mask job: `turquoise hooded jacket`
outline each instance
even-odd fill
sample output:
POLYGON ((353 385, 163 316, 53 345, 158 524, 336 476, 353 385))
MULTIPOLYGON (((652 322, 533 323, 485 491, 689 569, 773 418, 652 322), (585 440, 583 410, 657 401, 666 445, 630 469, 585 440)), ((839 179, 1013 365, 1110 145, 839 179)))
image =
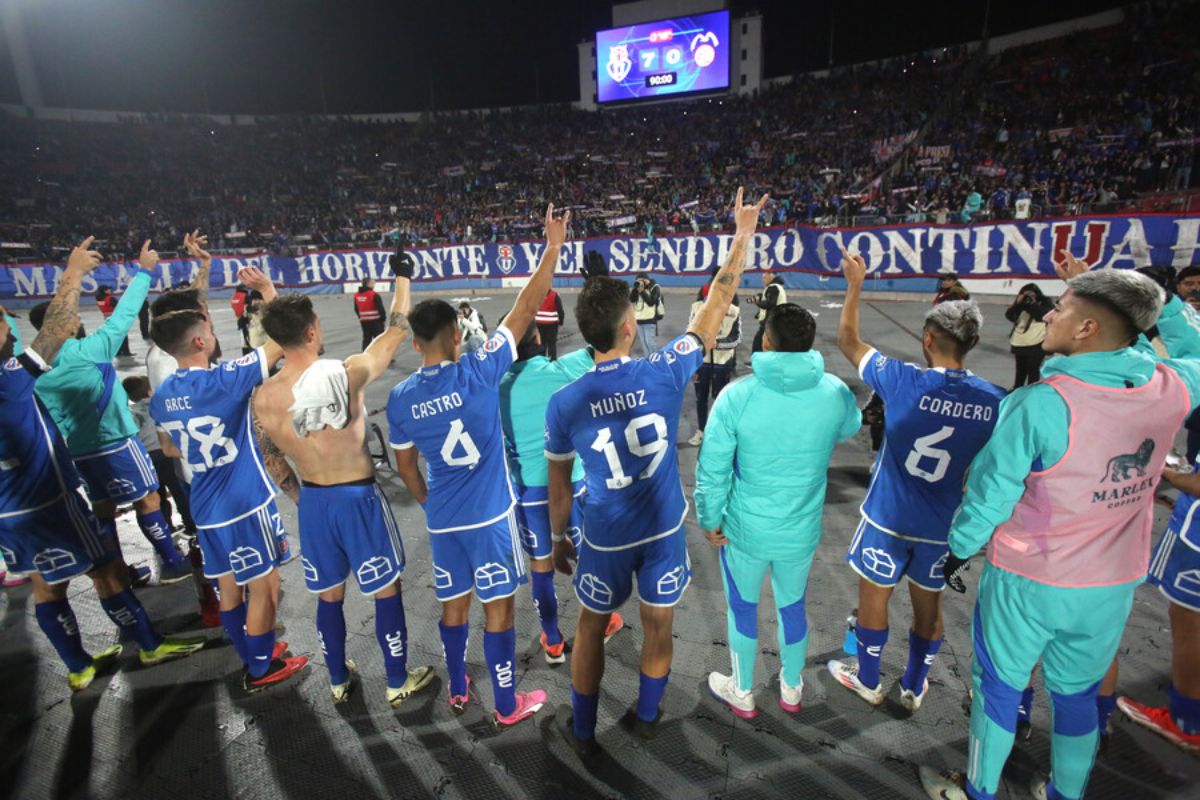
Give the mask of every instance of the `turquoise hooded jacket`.
MULTIPOLYGON (((970 557, 989 541, 995 529, 1009 520, 1025 489, 1025 480, 1031 471, 1049 469, 1061 459, 1068 448, 1069 410, 1063 398, 1049 385, 1038 383, 1016 390, 1001 402, 999 416, 992 437, 972 462, 967 479, 965 497, 953 520, 949 536, 950 550, 960 558, 970 557)), ((1187 388, 1192 408, 1200 404, 1200 361, 1195 360, 1200 354, 1200 319, 1176 297, 1170 298, 1159 319, 1158 329, 1172 359, 1157 359, 1144 340, 1133 347, 1113 351, 1051 357, 1041 367, 1044 378, 1060 373, 1097 386, 1122 387, 1128 379, 1135 387, 1148 383, 1159 360, 1175 371, 1187 388)))
POLYGON ((718 397, 707 423, 697 467, 695 498, 699 526, 706 531, 719 527, 734 545, 759 559, 784 561, 808 559, 820 540, 829 461, 836 444, 849 438, 861 428, 861 415, 852 392, 843 381, 825 372, 822 354, 811 351, 802 353, 758 352, 752 357, 752 374, 728 386, 718 397))

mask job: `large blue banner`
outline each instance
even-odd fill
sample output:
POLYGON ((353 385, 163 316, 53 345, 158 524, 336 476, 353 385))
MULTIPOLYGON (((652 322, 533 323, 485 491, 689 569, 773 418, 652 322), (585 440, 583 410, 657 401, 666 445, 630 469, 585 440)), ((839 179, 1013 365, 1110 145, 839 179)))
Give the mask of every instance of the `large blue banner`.
MULTIPOLYGON (((841 246, 864 255, 871 273, 881 278, 924 277, 951 270, 966 278, 1053 277, 1052 257, 1065 248, 1095 267, 1131 268, 1153 264, 1180 267, 1200 263, 1200 215, 1187 216, 1151 214, 980 224, 961 226, 919 224, 870 228, 777 227, 761 230, 754 236, 746 271, 802 272, 837 276, 841 246)), ((646 270, 684 283, 699 282, 728 255, 732 234, 674 235, 651 239, 624 236, 567 242, 557 270, 562 275, 577 274, 586 252, 594 249, 606 258, 614 275, 621 275, 646 270)), ((269 255, 215 258, 211 278, 214 290, 233 288, 239 268, 251 265, 264 269, 278 285, 308 292, 337 292, 368 275, 383 280, 391 278, 387 249, 313 252, 296 258, 269 255)), ((417 265, 414 279, 426 288, 500 286, 505 279, 528 277, 540 259, 543 243, 536 241, 442 246, 414 249, 417 265)), ((0 299, 46 298, 54 293, 63 265, 33 264, 0 268, 0 299)), ((136 262, 104 263, 83 282, 85 292, 106 284, 120 292, 133 276, 136 262)), ((158 292, 191 279, 199 264, 192 260, 163 261, 154 288, 158 292)))

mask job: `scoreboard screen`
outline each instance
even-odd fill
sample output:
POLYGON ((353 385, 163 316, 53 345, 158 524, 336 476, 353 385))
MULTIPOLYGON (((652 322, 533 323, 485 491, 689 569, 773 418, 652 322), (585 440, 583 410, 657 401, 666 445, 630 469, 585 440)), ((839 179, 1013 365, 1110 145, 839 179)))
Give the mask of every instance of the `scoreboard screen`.
POLYGON ((730 83, 730 23, 728 11, 719 11, 600 31, 596 32, 597 102, 606 103, 727 89, 730 83))

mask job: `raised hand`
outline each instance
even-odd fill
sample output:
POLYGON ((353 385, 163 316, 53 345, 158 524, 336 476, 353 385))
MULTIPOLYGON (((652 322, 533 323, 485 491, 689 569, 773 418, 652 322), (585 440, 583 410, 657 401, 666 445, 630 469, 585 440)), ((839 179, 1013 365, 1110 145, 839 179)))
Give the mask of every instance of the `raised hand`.
POLYGON ((1076 258, 1067 250, 1063 250, 1059 252, 1061 259, 1054 264, 1056 272, 1061 279, 1065 281, 1069 280, 1088 271, 1090 267, 1083 261, 1076 258))
POLYGON ((556 220, 554 216, 554 206, 551 202, 547 208, 544 224, 547 247, 561 247, 565 241, 567 226, 572 215, 569 210, 556 220))
POLYGON ((239 269, 237 277, 239 281, 251 289, 256 290, 263 294, 264 299, 268 299, 268 294, 274 294, 274 285, 268 276, 262 272, 259 268, 251 266, 239 269))
POLYGON ((152 271, 159 262, 159 254, 154 250, 150 248, 151 239, 147 239, 143 244, 139 257, 139 265, 143 270, 152 271))
POLYGON ((184 245, 187 251, 192 257, 200 260, 202 264, 206 262, 210 263, 212 258, 211 254, 204 249, 208 243, 208 239, 206 235, 201 235, 198 229, 189 234, 185 234, 184 241, 184 245))
POLYGON ((736 225, 736 235, 749 235, 754 233, 757 227, 759 216, 769 198, 769 194, 764 194, 758 203, 750 206, 743 206, 743 187, 739 187, 736 194, 734 209, 734 217, 736 225))
POLYGON ((840 265, 844 276, 847 281, 848 285, 861 287, 864 283, 867 270, 864 258, 861 255, 849 253, 845 248, 841 248, 843 258, 840 265))
POLYGON ((92 271, 101 263, 102 257, 100 253, 90 249, 95 237, 91 235, 70 251, 66 268, 82 274, 92 271))

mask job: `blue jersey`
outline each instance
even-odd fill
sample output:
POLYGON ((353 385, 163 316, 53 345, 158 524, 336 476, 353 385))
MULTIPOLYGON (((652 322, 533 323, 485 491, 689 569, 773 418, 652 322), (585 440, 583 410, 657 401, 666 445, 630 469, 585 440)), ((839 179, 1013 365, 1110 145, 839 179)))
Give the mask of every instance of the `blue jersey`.
POLYGON ((28 351, 17 357, 11 358, 0 367, 0 518, 31 512, 54 503, 68 491, 75 491, 81 482, 63 438, 50 415, 34 392, 36 377, 45 371, 43 364, 28 351))
POLYGON ((889 358, 872 348, 859 365, 860 376, 885 402, 884 442, 877 459, 875 472, 862 507, 862 514, 875 528, 905 539, 942 544, 946 543, 951 520, 963 498, 965 475, 972 460, 991 436, 1005 391, 965 370, 925 369, 889 358))
POLYGON ((431 534, 472 529, 495 523, 507 517, 515 502, 503 445, 499 393, 500 382, 516 358, 516 344, 512 333, 501 325, 483 345, 455 361, 424 367, 391 390, 387 405, 390 445, 398 450, 415 446, 427 462, 428 497, 425 508, 427 527, 431 534))
POLYGON ((671 534, 682 526, 688 507, 680 482, 675 444, 681 405, 691 378, 704 361, 703 344, 691 333, 676 338, 644 360, 624 358, 602 363, 553 395, 547 408, 545 456, 550 460, 582 459, 587 478, 587 499, 584 510, 584 539, 596 550, 624 549, 671 534))
POLYGON ((200 528, 215 528, 235 522, 253 514, 270 502, 277 491, 267 473, 253 431, 250 405, 252 393, 268 376, 268 364, 261 348, 249 354, 233 361, 223 361, 207 369, 177 370, 158 387, 150 401, 150 413, 160 429, 170 436, 193 473, 190 502, 193 517, 200 528))

